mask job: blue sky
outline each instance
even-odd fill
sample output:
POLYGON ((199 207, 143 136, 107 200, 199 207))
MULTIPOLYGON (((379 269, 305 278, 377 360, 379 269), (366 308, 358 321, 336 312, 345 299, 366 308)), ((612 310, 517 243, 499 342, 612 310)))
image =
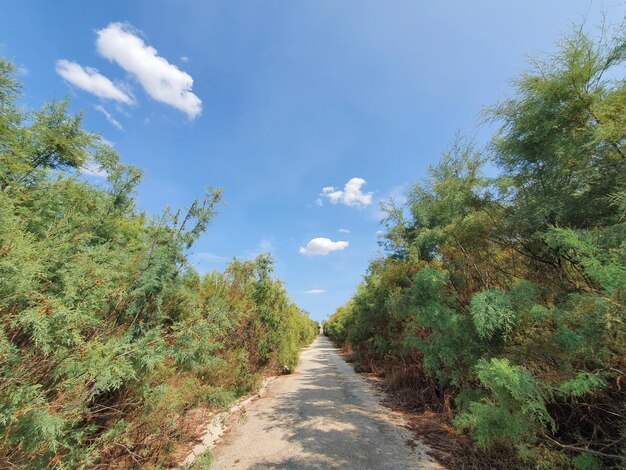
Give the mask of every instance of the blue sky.
POLYGON ((317 320, 325 318, 349 298, 378 249, 379 201, 392 196, 401 197, 405 186, 419 181, 458 131, 485 143, 490 131, 479 123, 479 112, 511 91, 511 81, 528 66, 527 56, 554 50, 554 41, 584 20, 592 31, 604 14, 610 24, 623 20, 626 7, 624 1, 528 0, 523 2, 485 1, 277 1, 62 1, 0 1, 0 54, 15 61, 25 86, 24 103, 35 107, 54 97, 71 97, 73 110, 87 110, 85 126, 110 141, 126 161, 143 169, 146 175, 138 195, 140 207, 151 213, 188 204, 208 186, 224 188, 226 203, 206 235, 198 243, 191 258, 201 272, 224 268, 227 259, 271 251, 276 259, 276 272, 285 282, 291 297, 317 320))

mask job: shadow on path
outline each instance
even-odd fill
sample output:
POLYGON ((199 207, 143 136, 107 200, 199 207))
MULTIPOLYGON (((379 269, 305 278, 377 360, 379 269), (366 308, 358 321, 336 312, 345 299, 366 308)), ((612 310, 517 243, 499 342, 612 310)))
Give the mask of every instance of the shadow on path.
POLYGON ((414 452, 405 444, 410 434, 385 419, 385 412, 380 406, 364 381, 338 356, 337 351, 326 338, 320 337, 302 354, 302 362, 296 373, 278 381, 267 396, 247 412, 245 421, 238 428, 226 449, 217 448, 214 468, 289 469, 307 469, 350 468, 369 469, 436 468, 424 452, 414 452))

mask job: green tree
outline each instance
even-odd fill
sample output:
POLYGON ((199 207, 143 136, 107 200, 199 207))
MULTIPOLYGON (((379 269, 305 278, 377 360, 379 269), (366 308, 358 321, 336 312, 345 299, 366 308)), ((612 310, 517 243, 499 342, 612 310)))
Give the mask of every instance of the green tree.
POLYGON ((388 254, 373 261, 352 300, 327 321, 328 335, 340 342, 349 342, 359 361, 385 374, 390 387, 409 386, 415 409, 438 405, 441 412, 454 407, 456 426, 471 433, 480 449, 497 445, 511 447, 530 468, 606 468, 623 466, 626 450, 624 384, 626 348, 626 233, 624 197, 626 186, 626 87, 622 72, 626 56, 626 37, 620 29, 607 41, 606 34, 595 42, 580 29, 562 41, 557 54, 534 62, 535 68, 516 81, 514 96, 487 110, 489 116, 502 126, 485 152, 459 137, 437 165, 432 167, 424 183, 409 189, 406 206, 388 205, 383 246, 388 254), (487 178, 483 172, 486 162, 500 169, 497 177, 487 178))
POLYGON ((267 255, 248 262, 233 261, 224 273, 197 274, 187 263, 188 251, 209 226, 221 201, 221 190, 212 189, 185 210, 167 211, 154 218, 137 209, 133 195, 142 175, 138 169, 121 163, 119 155, 98 136, 82 129, 82 114, 70 115, 68 101, 50 103, 34 113, 16 105, 20 89, 8 62, 0 60, 0 466, 4 468, 92 468, 100 464, 131 467, 164 464, 177 441, 193 439, 179 425, 187 410, 195 406, 220 407, 256 386, 261 372, 281 372, 295 368, 300 348, 315 337, 316 323, 290 301, 281 282, 271 277, 272 261, 267 255), (90 183, 81 175, 92 165, 108 174, 101 184, 90 183))

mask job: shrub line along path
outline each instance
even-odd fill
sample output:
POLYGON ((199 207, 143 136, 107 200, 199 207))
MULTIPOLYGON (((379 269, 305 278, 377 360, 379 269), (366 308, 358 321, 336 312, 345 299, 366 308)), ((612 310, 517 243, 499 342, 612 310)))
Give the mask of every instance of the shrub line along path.
POLYGON ((229 469, 399 469, 410 468, 439 469, 443 468, 427 455, 427 445, 414 441, 411 432, 401 426, 401 418, 380 404, 371 386, 340 358, 337 350, 327 338, 320 336, 302 353, 301 363, 294 374, 279 378, 270 385, 264 397, 254 402, 240 415, 235 418, 225 437, 215 448, 212 470, 229 469))

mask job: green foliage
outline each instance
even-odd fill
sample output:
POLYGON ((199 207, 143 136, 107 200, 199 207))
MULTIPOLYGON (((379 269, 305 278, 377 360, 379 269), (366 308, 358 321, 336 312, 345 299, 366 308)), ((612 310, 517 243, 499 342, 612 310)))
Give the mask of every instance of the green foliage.
POLYGON ((486 111, 500 127, 487 151, 483 153, 470 142, 457 137, 438 165, 432 167, 426 180, 408 191, 406 206, 386 205, 384 246, 387 255, 373 261, 353 298, 329 319, 324 330, 336 341, 349 343, 360 362, 397 378, 398 370, 409 376, 405 381, 420 384, 421 407, 431 407, 438 401, 443 411, 455 397, 457 427, 471 433, 478 447, 505 446, 517 451, 520 459, 539 468, 611 468, 623 465, 626 450, 624 389, 626 364, 626 234, 624 195, 626 191, 626 87, 622 71, 626 56, 626 36, 623 30, 594 42, 579 29, 560 43, 560 51, 517 79, 513 96, 486 111), (500 173, 491 179, 484 175, 485 162, 497 167, 500 173))
POLYGON ((516 188, 525 188, 524 191, 515 190, 518 200, 518 222, 524 223, 523 216, 529 218, 525 224, 537 230, 553 225, 581 228, 614 223, 617 219, 615 212, 607 202, 607 197, 623 190, 626 167, 624 152, 626 129, 623 110, 626 102, 626 84, 619 78, 612 80, 605 78, 618 71, 626 59, 623 32, 618 30, 612 40, 603 40, 596 44, 580 28, 560 43, 560 52, 544 61, 536 60, 536 69, 517 80, 517 95, 491 109, 494 120, 503 123, 502 132, 495 138, 496 158, 504 167, 516 188))
POLYGON ((478 446, 484 448, 491 446, 495 442, 507 441, 511 444, 521 443, 534 436, 537 428, 542 428, 549 425, 554 427, 554 423, 547 411, 545 405, 545 394, 539 389, 539 385, 529 372, 522 367, 511 365, 508 359, 499 359, 493 358, 488 362, 483 359, 479 360, 476 366, 476 373, 481 385, 490 391, 489 397, 477 402, 470 403, 469 410, 458 415, 455 422, 459 428, 472 430, 474 438, 478 446))
POLYGON ((575 468, 579 470, 598 470, 601 468, 601 464, 599 460, 590 454, 588 453, 582 453, 574 458, 572 462, 575 468))
POLYGON ((472 298, 470 305, 470 310, 478 336, 483 340, 492 338, 496 335, 505 340, 507 336, 512 331, 515 325, 515 314, 513 311, 510 296, 501 289, 495 288, 476 293, 472 298))
POLYGON ((591 393, 601 390, 607 386, 606 380, 599 376, 586 371, 580 371, 575 378, 561 383, 558 390, 562 394, 576 398, 579 398, 591 393))
POLYGON ((211 451, 207 450, 198 457, 194 463, 190 470, 210 470, 213 460, 213 455, 211 451))
POLYGON ((178 440, 191 438, 181 433, 180 419, 191 406, 221 407, 256 387, 262 372, 293 370, 301 348, 314 338, 318 326, 290 301, 281 282, 271 277, 272 259, 265 254, 252 261, 233 261, 224 273, 198 274, 187 265, 187 253, 215 216, 222 192, 213 188, 183 211, 166 211, 154 219, 136 209, 133 195, 142 173, 121 163, 118 154, 97 136, 81 129, 82 114, 70 115, 68 102, 51 103, 32 113, 14 105, 20 90, 8 62, 0 60, 0 468, 93 468, 103 464, 121 467, 134 467, 167 462, 167 455, 178 440), (81 176, 85 168, 94 164, 107 173, 107 180, 95 185, 81 176))
POLYGON ((454 297, 446 293, 449 277, 448 273, 440 269, 425 267, 416 273, 413 285, 405 290, 399 304, 399 312, 406 312, 411 316, 405 327, 403 335, 403 345, 409 350, 419 350, 424 354, 423 361, 425 369, 436 376, 439 381, 459 385, 464 379, 465 372, 472 367, 477 357, 478 347, 476 335, 467 335, 471 328, 467 317, 459 316, 453 307, 454 297), (430 334, 424 335, 427 330, 430 334))

